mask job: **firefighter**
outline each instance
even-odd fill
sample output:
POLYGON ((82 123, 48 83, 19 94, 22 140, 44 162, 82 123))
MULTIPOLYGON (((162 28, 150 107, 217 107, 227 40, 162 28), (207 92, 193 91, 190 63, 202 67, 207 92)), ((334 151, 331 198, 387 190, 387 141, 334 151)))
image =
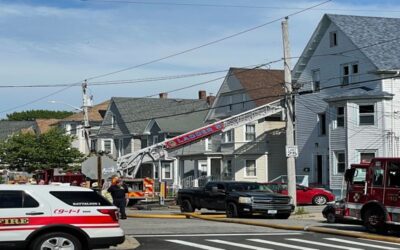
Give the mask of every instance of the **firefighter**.
POLYGON ((127 217, 126 218, 125 208, 127 204, 126 202, 128 198, 128 188, 123 184, 121 179, 117 178, 113 179, 113 184, 109 187, 107 191, 110 192, 113 199, 113 203, 117 208, 118 206, 121 215, 121 219, 126 219, 127 217))

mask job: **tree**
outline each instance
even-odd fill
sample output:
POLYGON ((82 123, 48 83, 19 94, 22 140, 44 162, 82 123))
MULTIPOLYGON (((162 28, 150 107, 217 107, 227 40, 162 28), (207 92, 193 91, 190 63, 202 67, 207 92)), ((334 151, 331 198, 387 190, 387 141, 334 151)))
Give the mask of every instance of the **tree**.
POLYGON ((53 119, 51 118, 58 119, 63 119, 75 113, 68 111, 62 111, 42 110, 27 110, 29 111, 14 112, 10 114, 7 114, 7 119, 11 121, 31 121, 37 119, 53 119))
POLYGON ((31 171, 37 169, 61 168, 65 169, 69 168, 71 163, 79 163, 83 161, 83 156, 77 148, 71 148, 73 137, 65 134, 63 130, 58 128, 54 128, 46 133, 38 135, 33 133, 21 132, 16 134, 4 141, 0 143, 0 159, 2 164, 11 168, 16 168, 31 171))

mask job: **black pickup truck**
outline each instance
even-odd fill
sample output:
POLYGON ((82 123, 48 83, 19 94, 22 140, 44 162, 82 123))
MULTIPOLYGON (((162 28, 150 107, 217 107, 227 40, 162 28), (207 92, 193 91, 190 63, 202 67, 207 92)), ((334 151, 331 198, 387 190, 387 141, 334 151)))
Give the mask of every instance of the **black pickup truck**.
POLYGON ((289 196, 277 194, 272 191, 264 184, 252 182, 221 181, 219 182, 208 182, 204 188, 182 189, 178 191, 177 202, 180 207, 182 212, 194 212, 195 209, 205 208, 211 210, 215 210, 226 211, 227 217, 239 217, 256 213, 260 213, 282 219, 288 219, 294 208, 291 197, 289 196))

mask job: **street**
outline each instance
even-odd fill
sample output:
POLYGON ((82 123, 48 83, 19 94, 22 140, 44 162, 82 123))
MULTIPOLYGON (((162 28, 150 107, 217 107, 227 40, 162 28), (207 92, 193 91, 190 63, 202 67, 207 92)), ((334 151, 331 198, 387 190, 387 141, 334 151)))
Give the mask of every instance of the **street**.
MULTIPOLYGON (((121 223, 127 235, 133 236, 141 245, 136 249, 144 250, 161 249, 169 250, 182 249, 206 249, 210 250, 256 249, 262 250, 267 249, 300 249, 304 250, 319 249, 345 249, 349 250, 370 249, 400 249, 400 244, 389 243, 385 242, 377 242, 361 239, 316 233, 273 229, 264 227, 206 221, 194 219, 138 219, 134 218, 123 221, 121 223)), ((270 220, 275 222, 279 220, 270 220)))

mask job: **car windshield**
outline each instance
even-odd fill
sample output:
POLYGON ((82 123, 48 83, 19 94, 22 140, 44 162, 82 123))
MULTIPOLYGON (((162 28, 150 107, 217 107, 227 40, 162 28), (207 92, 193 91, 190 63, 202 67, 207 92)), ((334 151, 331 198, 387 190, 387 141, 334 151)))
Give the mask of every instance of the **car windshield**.
POLYGON ((232 183, 228 185, 228 191, 255 191, 273 193, 273 192, 266 184, 256 183, 232 183))

